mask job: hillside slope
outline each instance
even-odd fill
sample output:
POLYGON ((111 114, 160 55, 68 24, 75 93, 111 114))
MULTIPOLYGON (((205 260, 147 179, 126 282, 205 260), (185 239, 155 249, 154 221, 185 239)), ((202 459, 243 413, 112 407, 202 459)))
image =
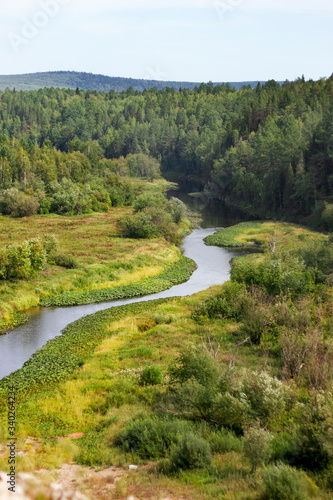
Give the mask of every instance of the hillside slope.
MULTIPOLYGON (((0 90, 4 90, 7 88, 19 90, 36 90, 40 88, 49 87, 70 88, 74 89, 79 88, 85 90, 109 91, 113 89, 118 93, 131 87, 135 90, 142 91, 154 87, 161 89, 168 87, 173 87, 177 90, 180 88, 188 88, 192 90, 201 83, 194 82, 186 82, 164 81, 137 79, 117 77, 112 77, 81 72, 67 71, 57 71, 53 72, 34 73, 19 75, 0 75, 0 90)), ((257 86, 258 81, 253 82, 230 82, 231 86, 237 89, 249 84, 253 87, 257 86)))

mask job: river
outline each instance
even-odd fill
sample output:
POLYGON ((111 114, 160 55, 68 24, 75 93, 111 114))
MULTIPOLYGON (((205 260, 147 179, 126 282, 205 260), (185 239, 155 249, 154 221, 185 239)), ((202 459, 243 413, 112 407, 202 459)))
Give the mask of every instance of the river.
POLYGON ((29 321, 11 332, 0 337, 0 379, 23 366, 26 361, 48 341, 58 336, 66 326, 84 316, 109 308, 131 303, 169 297, 178 297, 190 295, 206 289, 213 285, 221 284, 229 279, 230 267, 230 259, 237 253, 221 248, 205 245, 203 240, 207 236, 214 233, 218 228, 200 228, 195 230, 183 240, 184 255, 193 259, 197 263, 198 268, 187 282, 173 287, 168 290, 155 294, 143 297, 71 307, 62 307, 36 308, 28 312, 29 321))

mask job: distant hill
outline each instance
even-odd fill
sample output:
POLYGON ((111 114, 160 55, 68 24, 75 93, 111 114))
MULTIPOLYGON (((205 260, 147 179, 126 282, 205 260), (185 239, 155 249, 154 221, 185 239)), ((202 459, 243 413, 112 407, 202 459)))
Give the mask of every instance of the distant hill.
MULTIPOLYGON (((47 72, 18 75, 8 75, 0 76, 0 90, 5 90, 6 88, 20 90, 36 90, 47 87, 64 88, 76 89, 78 87, 84 90, 93 90, 109 92, 112 88, 118 93, 131 87, 135 90, 142 91, 154 87, 161 89, 168 87, 172 87, 176 89, 183 88, 193 89, 201 83, 195 82, 185 82, 165 81, 112 77, 81 72, 67 71, 57 71, 55 72, 47 72)), ((255 88, 259 81, 247 81, 245 82, 229 82, 232 87, 238 89, 245 85, 250 85, 255 88)), ((266 83, 261 80, 261 84, 266 83)))

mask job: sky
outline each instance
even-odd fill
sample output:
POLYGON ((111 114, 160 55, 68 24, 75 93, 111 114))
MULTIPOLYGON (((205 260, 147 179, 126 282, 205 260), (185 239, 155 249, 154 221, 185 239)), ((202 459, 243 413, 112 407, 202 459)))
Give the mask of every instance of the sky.
POLYGON ((333 47, 333 0, 109 0, 2 0, 0 20, 0 74, 18 74, 60 70, 80 71, 106 75, 159 80, 205 82, 230 82, 274 79, 279 80, 293 80, 304 75, 307 80, 330 76, 333 71, 332 59, 333 47))

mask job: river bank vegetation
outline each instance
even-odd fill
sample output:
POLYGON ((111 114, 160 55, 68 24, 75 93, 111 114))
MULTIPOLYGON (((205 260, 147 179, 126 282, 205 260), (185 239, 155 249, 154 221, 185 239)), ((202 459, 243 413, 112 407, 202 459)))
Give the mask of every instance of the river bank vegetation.
MULTIPOLYGON (((56 477, 56 467, 73 460, 83 468, 79 487, 95 498, 155 498, 159 495, 187 499, 245 498, 250 499, 330 499, 333 491, 333 446, 332 423, 333 406, 332 333, 333 320, 332 259, 333 247, 331 238, 294 225, 255 222, 228 229, 217 238, 249 243, 257 239, 265 253, 234 257, 230 281, 190 297, 152 301, 100 312, 70 325, 62 336, 50 342, 21 369, 0 383, 1 400, 5 401, 7 384, 16 385, 19 411, 18 427, 19 447, 24 451, 17 459, 21 470, 49 469, 56 477), (123 470, 123 477, 111 489, 106 476, 95 482, 87 477, 88 467, 102 468, 117 465, 123 470), (129 464, 136 464, 139 469, 127 474, 129 464), (73 433, 82 433, 76 441, 73 433)), ((0 456, 0 468, 6 468, 4 450, 0 456)))
POLYGON ((193 268, 192 264, 175 266, 176 274, 172 270, 182 256, 177 245, 190 226, 184 205, 180 201, 166 200, 164 192, 169 184, 162 180, 149 181, 137 178, 127 179, 131 188, 134 207, 113 207, 108 212, 77 216, 59 215, 36 215, 22 218, 0 217, 0 332, 4 332, 26 320, 25 310, 38 305, 55 303, 65 305, 79 303, 83 303, 83 297, 87 296, 85 303, 97 300, 98 293, 101 297, 116 297, 120 288, 122 296, 134 296, 168 288, 171 284, 188 279, 193 268), (125 228, 129 223, 134 231, 126 237, 125 228), (149 280, 159 275, 158 284, 149 280), (150 234, 140 234, 148 227, 150 234), (134 217, 142 217, 137 224, 134 217), (154 230, 154 220, 159 230, 154 230))

